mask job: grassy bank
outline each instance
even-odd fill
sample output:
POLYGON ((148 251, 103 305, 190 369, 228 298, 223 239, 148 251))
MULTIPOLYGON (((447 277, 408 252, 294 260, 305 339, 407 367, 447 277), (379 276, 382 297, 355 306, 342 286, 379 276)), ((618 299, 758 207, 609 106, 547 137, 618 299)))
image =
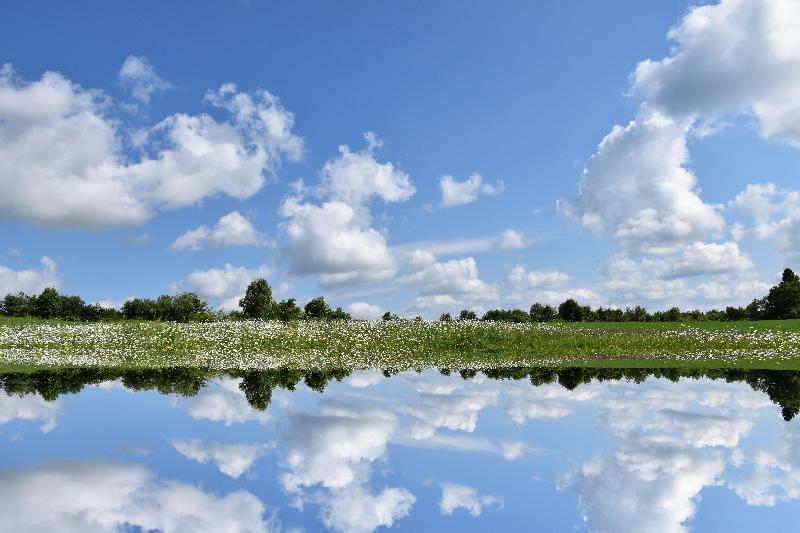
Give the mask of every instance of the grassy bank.
POLYGON ((192 366, 216 369, 315 368, 393 368, 398 369, 436 367, 488 369, 536 365, 602 367, 659 367, 690 366, 700 368, 767 368, 800 369, 800 321, 677 324, 645 323, 515 324, 469 321, 437 322, 392 321, 386 322, 305 321, 289 323, 250 321, 242 322, 224 321, 211 323, 118 322, 114 323, 16 322, 0 324, 0 365, 5 367, 104 366, 123 368, 160 368, 174 366, 192 366))

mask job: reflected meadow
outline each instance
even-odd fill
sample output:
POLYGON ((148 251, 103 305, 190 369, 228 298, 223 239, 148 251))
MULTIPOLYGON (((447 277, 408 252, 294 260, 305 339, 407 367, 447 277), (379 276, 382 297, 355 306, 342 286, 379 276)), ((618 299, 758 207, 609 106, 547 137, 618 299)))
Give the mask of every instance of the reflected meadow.
POLYGON ((277 369, 221 372, 190 367, 143 371, 94 368, 76 368, 0 374, 0 493, 1 531, 105 531, 109 530, 220 531, 371 531, 383 527, 405 529, 502 530, 681 531, 693 529, 739 531, 782 529, 797 514, 800 495, 800 430, 794 418, 800 408, 800 373, 789 371, 552 368, 534 367, 480 372, 439 369, 414 372, 277 369))

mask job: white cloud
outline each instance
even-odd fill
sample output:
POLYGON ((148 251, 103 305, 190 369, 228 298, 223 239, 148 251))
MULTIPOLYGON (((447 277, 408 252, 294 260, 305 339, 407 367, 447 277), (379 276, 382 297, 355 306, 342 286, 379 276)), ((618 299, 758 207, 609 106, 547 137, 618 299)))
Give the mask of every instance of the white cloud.
POLYGON ((248 220, 237 211, 233 211, 220 218, 212 228, 202 226, 186 232, 178 237, 171 246, 171 250, 175 251, 182 250, 200 250, 206 247, 221 248, 235 246, 258 246, 264 244, 264 239, 248 220))
POLYGON ((170 84, 159 77, 150 63, 145 57, 129 55, 124 62, 118 74, 119 81, 131 94, 134 98, 146 104, 149 103, 150 98, 153 93, 170 88, 170 84))
POLYGON ((380 318, 383 313, 382 307, 365 302, 353 302, 347 306, 347 310, 354 318, 372 320, 380 318))
POLYGON ((282 485, 288 492, 299 492, 302 488, 319 484, 328 489, 340 489, 366 478, 368 464, 384 455, 388 441, 396 427, 396 419, 391 413, 374 409, 324 405, 321 409, 321 415, 299 414, 292 417, 290 430, 286 434, 286 455, 283 465, 285 470, 279 478, 282 485))
POLYGON ((402 411, 419 419, 418 427, 411 430, 421 437, 433 434, 431 428, 444 428, 472 433, 476 428, 479 414, 484 408, 497 404, 498 390, 473 389, 468 392, 443 394, 423 393, 419 395, 419 403, 412 405, 403 406, 402 411))
POLYGON ((255 461, 266 453, 268 447, 262 444, 239 444, 219 442, 205 442, 199 439, 171 439, 170 442, 179 453, 188 459, 202 463, 213 462, 222 473, 234 479, 247 472, 255 461))
POLYGON ((25 220, 48 226, 80 228, 97 228, 141 224, 161 209, 175 209, 192 205, 207 197, 223 194, 239 199, 248 198, 261 189, 267 177, 274 177, 283 158, 298 159, 302 154, 302 139, 291 133, 294 117, 267 91, 252 94, 238 93, 230 83, 206 98, 212 105, 226 109, 232 117, 227 121, 219 122, 207 114, 193 115, 178 113, 171 115, 152 127, 139 130, 129 139, 125 133, 129 127, 106 114, 110 100, 102 91, 84 89, 56 72, 45 72, 39 80, 30 82, 17 78, 9 64, 0 69, 0 218, 25 220))
POLYGON ((511 250, 524 249, 536 242, 536 238, 529 237, 514 229, 506 229, 498 236, 419 241, 411 242, 393 247, 393 250, 401 254, 407 255, 422 251, 439 256, 459 255, 497 250, 511 250))
POLYGON ((747 255, 742 253, 735 242, 715 243, 695 242, 688 246, 671 266, 665 276, 673 278, 684 277, 740 271, 747 271, 754 268, 754 264, 747 255))
POLYGON ((462 296, 477 300, 493 300, 498 298, 496 287, 485 282, 479 278, 477 264, 474 258, 468 257, 461 259, 454 259, 444 262, 435 262, 403 277, 401 281, 404 283, 418 286, 421 296, 439 295, 462 296))
POLYGON ((716 4, 693 7, 678 26, 671 29, 668 35, 675 44, 671 56, 658 60, 645 60, 638 64, 634 73, 632 90, 673 115, 689 115, 700 113, 713 117, 732 112, 752 112, 758 121, 763 136, 800 146, 800 40, 796 30, 800 14, 800 6, 792 0, 723 0, 716 4))
POLYGON ((557 270, 535 271, 527 271, 525 267, 521 265, 516 265, 509 273, 507 280, 516 290, 522 290, 539 289, 545 287, 557 287, 561 286, 573 278, 569 275, 557 270))
POLYGON ((253 421, 264 423, 270 418, 267 412, 258 410, 249 405, 245 396, 239 386, 242 380, 231 378, 220 378, 214 380, 196 395, 190 398, 174 397, 172 403, 178 406, 188 413, 192 418, 221 422, 228 426, 233 424, 253 421))
POLYGON ((354 206, 361 205, 375 195, 385 202, 402 202, 410 198, 416 191, 408 174, 399 170, 390 162, 380 163, 375 159, 374 151, 383 144, 374 133, 369 132, 365 134, 367 148, 354 153, 345 145, 339 146, 340 156, 324 163, 320 176, 322 189, 332 198, 354 206))
POLYGON ((176 533, 199 531, 243 531, 262 532, 278 530, 271 518, 265 516, 267 509, 261 501, 248 491, 238 491, 222 496, 213 495, 193 486, 175 481, 158 480, 151 471, 140 465, 94 461, 60 461, 18 470, 4 470, 0 475, 0 511, 3 515, 3 531, 26 531, 31 533, 53 531, 95 532, 115 530, 130 527, 176 533))
POLYGON ((351 152, 347 146, 339 146, 340 156, 325 163, 320 173, 321 184, 313 193, 327 199, 320 204, 303 201, 302 185, 298 186, 296 194, 285 199, 278 211, 286 220, 282 225, 285 234, 284 253, 289 262, 291 273, 298 275, 320 274, 320 284, 326 287, 385 280, 394 275, 396 269, 394 258, 387 245, 385 235, 371 226, 371 215, 368 203, 374 196, 388 203, 405 201, 416 192, 407 174, 395 168, 391 162, 381 163, 376 160, 374 150, 382 144, 373 133, 366 133, 367 147, 359 152, 351 152))
POLYGON ((356 485, 334 492, 324 500, 321 514, 324 525, 336 531, 351 533, 369 533, 380 527, 392 527, 394 522, 408 515, 416 499, 406 488, 388 487, 376 494, 369 493, 362 485, 356 485))
POLYGON ((362 388, 368 387, 380 383, 386 379, 382 372, 375 370, 370 370, 366 371, 358 371, 351 374, 348 380, 348 383, 351 387, 362 388))
POLYGON ((772 449, 767 448, 757 450, 748 458, 748 462, 752 463, 753 468, 750 474, 739 479, 731 480, 728 484, 750 505, 761 505, 770 507, 782 502, 800 499, 800 461, 798 457, 797 450, 800 445, 800 432, 795 425, 786 425, 786 431, 780 437, 772 449))
POLYGON ((462 182, 458 182, 450 175, 445 175, 441 177, 439 184, 442 195, 441 206, 446 208, 471 203, 477 200, 479 194, 492 195, 498 195, 502 193, 504 188, 502 182, 497 182, 496 186, 484 182, 482 177, 479 173, 475 173, 462 182))
POLYGON ((292 415, 284 435, 286 455, 280 466, 285 470, 278 477, 284 489, 299 496, 301 502, 306 498, 320 504, 320 514, 325 526, 338 531, 369 532, 381 526, 389 527, 397 520, 408 515, 416 498, 405 488, 386 487, 376 493, 369 490, 370 464, 384 456, 388 442, 396 429, 397 421, 393 413, 368 407, 337 404, 322 404, 319 415, 303 414, 292 415), (305 491, 318 487, 322 487, 309 498, 305 491))
POLYGON ((14 395, 8 395, 4 390, 0 394, 0 425, 16 420, 38 420, 42 422, 41 430, 44 434, 55 428, 58 416, 61 411, 61 403, 57 401, 51 402, 45 401, 41 396, 35 395, 18 396, 14 395))
POLYGON ((576 472, 559 481, 559 490, 571 490, 578 493, 582 516, 588 529, 592 531, 617 531, 686 532, 684 525, 696 512, 696 500, 704 487, 716 484, 725 464, 720 455, 689 446, 682 439, 664 435, 634 435, 620 441, 607 456, 598 456, 586 463, 576 472))
POLYGON ((578 197, 559 200, 559 209, 562 214, 579 218, 584 226, 596 232, 610 235, 621 246, 630 252, 646 254, 661 254, 675 251, 684 244, 721 231, 725 225, 717 206, 704 203, 699 196, 694 175, 686 166, 688 159, 686 139, 690 121, 675 119, 643 106, 636 119, 625 126, 615 126, 599 145, 598 150, 584 166, 578 197))
POLYGON ((33 269, 21 270, 17 271, 0 264, 0 299, 7 294, 15 294, 21 292, 28 294, 39 294, 44 288, 51 287, 59 288, 61 284, 61 279, 58 273, 56 263, 47 256, 41 258, 42 268, 37 270, 33 269))
POLYGON ((745 190, 738 194, 730 204, 732 209, 746 213, 753 220, 749 228, 739 221, 734 227, 735 232, 734 237, 740 240, 746 236, 759 240, 769 240, 774 242, 780 252, 788 259, 792 261, 800 261, 800 192, 788 189, 780 189, 773 183, 749 184, 745 190))
POLYGON ((476 489, 468 486, 443 481, 440 485, 442 490, 442 496, 439 505, 440 511, 446 515, 452 515, 455 510, 461 508, 465 509, 471 515, 476 517, 480 515, 485 508, 495 506, 502 508, 503 504, 503 500, 500 496, 494 495, 480 495, 476 489))
POLYGON ((270 273, 269 269, 263 265, 254 269, 239 267, 226 263, 223 268, 214 268, 206 270, 197 270, 192 272, 183 280, 171 285, 172 291, 187 290, 195 292, 200 296, 217 302, 220 307, 226 310, 233 310, 238 309, 238 301, 244 294, 249 283, 258 278, 267 278, 270 273))
POLYGON ((385 236, 370 226, 363 218, 365 214, 362 207, 357 209, 342 201, 329 201, 319 205, 301 202, 294 198, 289 198, 281 205, 280 214, 288 219, 283 225, 285 236, 284 252, 290 263, 290 269, 293 274, 300 275, 321 274, 321 285, 326 287, 356 283, 382 281, 392 276, 395 271, 395 261, 387 246, 385 236))

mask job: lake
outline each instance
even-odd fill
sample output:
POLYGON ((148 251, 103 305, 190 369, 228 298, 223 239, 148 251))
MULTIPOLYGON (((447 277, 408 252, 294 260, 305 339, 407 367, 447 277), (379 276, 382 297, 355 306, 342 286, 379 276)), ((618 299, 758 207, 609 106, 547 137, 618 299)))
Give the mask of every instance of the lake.
POLYGON ((796 527, 800 494, 800 373, 787 371, 712 371, 519 368, 493 372, 426 370, 418 372, 345 371, 309 372, 282 370, 221 373, 183 368, 144 372, 81 368, 0 375, 0 531, 341 531, 366 532, 385 527, 408 531, 784 531, 796 527))

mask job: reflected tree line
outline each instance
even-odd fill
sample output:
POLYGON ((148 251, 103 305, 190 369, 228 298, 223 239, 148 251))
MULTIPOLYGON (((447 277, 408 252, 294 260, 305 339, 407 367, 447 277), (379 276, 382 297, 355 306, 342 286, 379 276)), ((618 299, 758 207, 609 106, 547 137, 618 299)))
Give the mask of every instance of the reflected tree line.
MULTIPOLYGON (((266 370, 237 370, 221 371, 191 367, 129 370, 98 367, 71 367, 66 368, 0 373, 0 389, 11 395, 37 394, 47 401, 54 401, 61 395, 78 393, 86 386, 119 380, 128 390, 139 391, 153 390, 163 394, 177 394, 187 397, 196 396, 215 377, 241 378, 239 387, 253 409, 265 410, 271 402, 273 391, 277 388, 293 391, 302 382, 312 390, 322 393, 332 380, 340 381, 349 376, 350 371, 345 369, 306 370, 286 367, 266 370)), ((594 381, 625 381, 641 383, 650 377, 672 380, 708 378, 729 382, 745 382, 755 390, 765 393, 771 401, 781 407, 784 420, 791 421, 800 411, 800 371, 777 370, 658 368, 517 367, 481 371, 486 377, 496 380, 528 380, 534 386, 556 383, 569 390, 594 381)), ((479 373, 475 370, 439 369, 442 375, 459 374, 462 379, 470 380, 479 373)), ((400 372, 393 370, 383 370, 387 378, 400 372)))

